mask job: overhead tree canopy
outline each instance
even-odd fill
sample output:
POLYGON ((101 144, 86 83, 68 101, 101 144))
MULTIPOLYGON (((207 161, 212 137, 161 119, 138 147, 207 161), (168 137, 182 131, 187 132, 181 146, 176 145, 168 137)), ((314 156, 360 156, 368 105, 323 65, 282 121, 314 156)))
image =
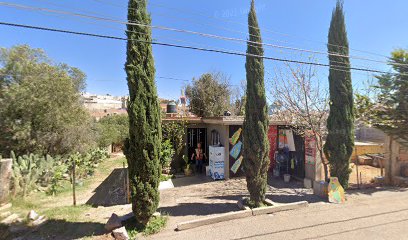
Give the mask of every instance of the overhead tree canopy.
POLYGON ((220 72, 216 72, 214 73, 206 73, 200 76, 200 78, 193 81, 192 85, 188 85, 186 88, 186 95, 189 99, 190 111, 198 116, 203 117, 208 117, 221 116, 226 111, 230 109, 230 100, 231 90, 228 77, 220 72))
POLYGON ((54 64, 41 49, 33 49, 26 45, 21 45, 7 49, 3 47, 0 51, 0 154, 7 156, 12 150, 18 154, 35 153, 56 155, 88 150, 95 143, 92 128, 92 123, 90 117, 81 103, 79 88, 85 84, 85 74, 79 70, 64 64, 54 64), (75 70, 75 76, 71 74, 75 70))
POLYGON ((408 50, 398 49, 391 53, 390 64, 392 67, 393 73, 377 76, 378 82, 378 88, 380 92, 374 104, 375 108, 375 117, 373 121, 374 125, 390 135, 404 140, 404 142, 408 142, 408 66, 408 50))
POLYGON ((102 118, 97 124, 98 130, 98 143, 100 147, 106 147, 112 144, 121 145, 123 144, 125 140, 129 135, 129 120, 127 115, 113 115, 102 118))

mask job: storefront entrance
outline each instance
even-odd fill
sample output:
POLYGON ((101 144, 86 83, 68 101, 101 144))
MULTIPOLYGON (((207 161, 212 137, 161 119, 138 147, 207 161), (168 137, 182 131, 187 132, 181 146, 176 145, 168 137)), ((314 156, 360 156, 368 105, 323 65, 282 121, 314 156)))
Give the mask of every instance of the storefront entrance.
POLYGON ((295 177, 303 179, 305 176, 305 138, 292 128, 285 126, 279 126, 278 129, 277 143, 276 160, 277 167, 279 170, 280 175, 286 174, 290 174, 295 177))
MULTIPOLYGON (((208 153, 207 134, 207 129, 205 128, 188 128, 187 131, 187 139, 188 157, 190 161, 190 163, 195 164, 195 160, 191 161, 191 157, 193 154, 196 148, 198 143, 201 143, 203 151, 207 157, 208 157, 207 151, 208 153)), ((208 162, 208 158, 207 160, 205 160, 205 164, 209 163, 208 162)))

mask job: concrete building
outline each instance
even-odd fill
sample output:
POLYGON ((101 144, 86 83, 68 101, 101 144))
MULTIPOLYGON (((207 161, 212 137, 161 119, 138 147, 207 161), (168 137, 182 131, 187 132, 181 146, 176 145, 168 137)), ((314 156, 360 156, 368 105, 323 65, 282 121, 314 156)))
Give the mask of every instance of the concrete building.
POLYGON ((125 109, 126 107, 127 97, 119 97, 108 95, 98 95, 87 93, 83 93, 82 96, 82 100, 85 107, 90 111, 98 111, 110 109, 125 109))
POLYGON ((89 112, 92 117, 98 121, 102 118, 107 116, 127 114, 127 103, 128 97, 120 97, 108 95, 97 95, 88 93, 84 93, 80 96, 82 97, 82 102, 85 107, 89 112))
MULTIPOLYGON (((244 117, 224 116, 222 117, 202 118, 198 117, 176 118, 169 118, 163 119, 163 122, 185 121, 187 123, 185 139, 186 139, 186 153, 190 159, 196 148, 198 143, 202 144, 204 153, 210 158, 210 152, 213 147, 220 147, 223 151, 223 179, 227 179, 235 177, 244 176, 244 172, 241 165, 242 161, 241 157, 242 141, 242 128, 244 117)), ((270 127, 268 133, 268 137, 270 144, 270 171, 276 170, 280 175, 289 174, 295 178, 302 180, 307 178, 314 182, 318 176, 316 174, 316 149, 309 149, 316 146, 309 140, 305 142, 305 138, 297 134, 296 131, 292 131, 293 127, 284 122, 274 121, 270 121, 270 127)), ((190 163, 194 164, 194 161, 190 163)))

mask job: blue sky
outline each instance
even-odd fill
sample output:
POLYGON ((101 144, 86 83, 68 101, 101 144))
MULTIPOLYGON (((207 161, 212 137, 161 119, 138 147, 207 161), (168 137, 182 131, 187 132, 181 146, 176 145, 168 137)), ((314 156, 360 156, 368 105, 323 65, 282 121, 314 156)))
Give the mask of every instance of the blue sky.
MULTIPOLYGON (((9 47, 19 44, 28 44, 33 47, 44 49, 51 58, 58 62, 63 62, 81 69, 87 74, 87 91, 100 94, 127 95, 126 75, 123 69, 126 56, 126 43, 120 41, 8 27, 0 25, 0 47, 9 47)), ((257 12, 264 42, 326 52, 327 33, 335 0, 315 0, 311 1, 291 0, 286 1, 256 0, 257 12)), ((184 29, 243 39, 247 39, 247 14, 250 0, 177 0, 173 1, 151 0, 149 6, 154 25, 184 29)), ((405 29, 408 24, 406 16, 408 1, 404 0, 385 1, 381 0, 345 0, 346 19, 350 48, 388 55, 395 48, 407 48, 408 33, 405 29)), ((245 79, 245 58, 241 57, 158 46, 154 46, 154 53, 157 76, 184 79, 191 79, 209 71, 220 71, 231 76, 231 84, 238 84, 245 79)), ((58 28, 124 37, 125 25, 89 20, 80 18, 26 11, 0 6, 0 21, 58 28)), ((107 17, 126 21, 127 11, 127 0, 17 0, 7 2, 107 17)), ((159 30, 153 30, 153 38, 159 41, 187 45, 204 46, 245 52, 246 48, 245 44, 206 38, 192 35, 159 30)), ((157 83, 159 96, 166 98, 177 98, 185 82, 158 78, 157 83)), ((264 51, 267 56, 291 59, 306 59, 312 55, 292 51, 269 48, 264 51)), ((382 70, 390 69, 384 64, 356 60, 352 60, 352 65, 382 70)), ((384 57, 351 50, 350 54, 384 61, 384 57)), ((368 77, 366 73, 355 72, 352 77, 356 86, 368 77)), ((281 63, 265 61, 266 71, 271 72, 282 67, 281 63)), ((327 81, 328 68, 317 68, 321 81, 327 81)), ((318 62, 327 63, 327 55, 314 55, 318 62)))

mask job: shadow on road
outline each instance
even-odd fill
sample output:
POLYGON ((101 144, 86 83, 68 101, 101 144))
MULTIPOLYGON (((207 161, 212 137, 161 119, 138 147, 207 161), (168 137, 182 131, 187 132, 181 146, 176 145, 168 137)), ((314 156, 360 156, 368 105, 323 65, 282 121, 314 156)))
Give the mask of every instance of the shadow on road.
POLYGON ((225 213, 233 211, 239 211, 237 204, 233 203, 181 203, 176 206, 166 207, 162 207, 157 210, 163 213, 167 213, 171 216, 186 216, 190 215, 197 216, 204 216, 208 215, 225 213))

